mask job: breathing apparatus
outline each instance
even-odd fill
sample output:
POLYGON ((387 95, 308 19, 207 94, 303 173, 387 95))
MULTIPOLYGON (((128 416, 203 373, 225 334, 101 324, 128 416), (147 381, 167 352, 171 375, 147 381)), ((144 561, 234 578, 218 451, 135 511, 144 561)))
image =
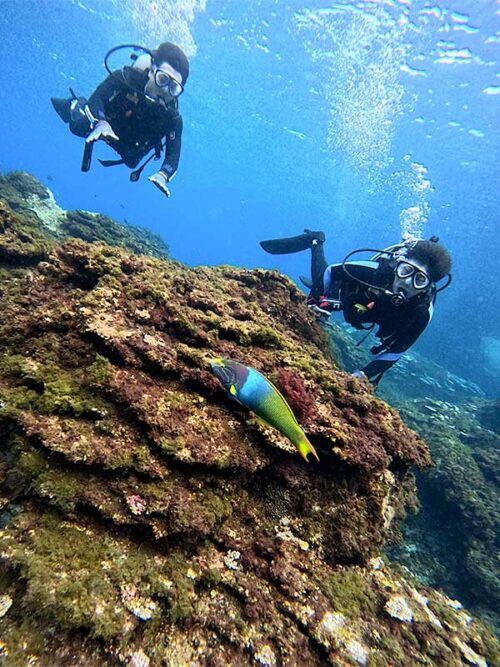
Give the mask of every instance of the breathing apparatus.
MULTIPOLYGON (((421 268, 414 265, 408 257, 408 253, 417 243, 419 239, 415 239, 390 246, 386 249, 362 248, 354 250, 347 254, 342 263, 342 269, 350 279, 380 293, 389 298, 392 305, 399 307, 407 303, 410 299, 401 291, 395 292, 390 289, 378 286, 358 278, 349 270, 347 262, 353 256, 360 253, 369 252, 376 253, 371 257, 371 261, 385 260, 391 264, 398 278, 407 278, 413 275, 413 284, 416 289, 420 290, 420 294, 430 293, 433 300, 437 294, 445 289, 450 285, 452 278, 451 274, 445 275, 446 281, 439 289, 433 281, 421 268), (399 269, 400 264, 403 268, 399 269)), ((428 239, 433 242, 438 242, 438 237, 434 236, 428 239)))

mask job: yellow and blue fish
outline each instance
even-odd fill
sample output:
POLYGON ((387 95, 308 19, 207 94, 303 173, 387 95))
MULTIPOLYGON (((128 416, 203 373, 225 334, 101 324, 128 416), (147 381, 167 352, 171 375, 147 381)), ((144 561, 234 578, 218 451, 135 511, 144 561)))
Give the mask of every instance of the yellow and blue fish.
POLYGON ((235 399, 246 408, 254 412, 263 422, 279 431, 289 439, 297 448, 302 457, 307 461, 310 453, 319 461, 318 455, 302 429, 288 403, 275 386, 264 376, 255 369, 230 359, 215 358, 210 363, 213 372, 221 382, 231 397, 235 399))

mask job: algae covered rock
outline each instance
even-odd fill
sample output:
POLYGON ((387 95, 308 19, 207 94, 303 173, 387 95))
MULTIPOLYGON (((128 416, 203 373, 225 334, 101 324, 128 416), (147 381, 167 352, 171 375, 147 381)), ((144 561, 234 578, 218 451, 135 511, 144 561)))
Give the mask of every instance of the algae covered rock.
POLYGON ((412 467, 430 465, 429 449, 367 385, 340 372, 328 354, 328 341, 309 313, 297 288, 277 272, 226 267, 189 269, 175 262, 131 254, 117 247, 71 239, 59 244, 46 240, 35 223, 25 250, 23 241, 31 222, 4 207, 0 212, 0 268, 2 272, 2 306, 0 313, 0 520, 1 595, 5 601, 0 650, 11 665, 382 665, 422 663, 459 664, 464 653, 494 662, 496 646, 488 632, 434 591, 417 589, 408 576, 385 565, 378 556, 387 543, 398 537, 401 519, 417 507, 412 467), (230 402, 208 366, 212 356, 235 358, 272 378, 290 402, 308 406, 301 418, 322 461, 307 465, 284 437, 254 420, 242 407, 230 402), (391 596, 402 596, 412 611, 412 620, 391 617, 391 596))
MULTIPOLYGON (((403 529, 404 541, 389 553, 412 570, 424 583, 442 588, 448 593, 465 601, 473 612, 500 628, 499 538, 500 532, 499 489, 500 481, 500 402, 480 398, 483 392, 473 383, 450 373, 446 369, 411 350, 385 376, 377 393, 397 408, 405 422, 425 439, 429 446, 435 465, 417 478, 421 508, 419 513, 408 520, 403 529)), ((347 369, 361 368, 368 359, 367 349, 357 346, 348 328, 334 324, 328 330, 332 347, 347 369)))
POLYGON ((106 216, 86 211, 66 211, 57 205, 52 192, 29 173, 17 171, 0 176, 0 200, 5 200, 13 211, 21 214, 44 228, 46 235, 59 240, 69 237, 79 238, 91 242, 101 241, 113 245, 122 247, 136 253, 165 258, 169 257, 168 245, 159 236, 144 228, 125 223, 120 223, 106 216))
POLYGON ((498 403, 484 399, 471 399, 466 403, 459 405, 433 400, 407 401, 397 404, 406 423, 414 428, 429 443, 435 463, 434 467, 424 475, 418 477, 419 496, 422 502, 421 512, 404 527, 405 543, 394 551, 394 555, 430 584, 441 587, 466 602, 470 609, 500 627, 498 612, 500 608, 499 556, 500 516, 499 498, 500 484, 500 435, 486 426, 495 426, 493 414, 497 414, 498 403))

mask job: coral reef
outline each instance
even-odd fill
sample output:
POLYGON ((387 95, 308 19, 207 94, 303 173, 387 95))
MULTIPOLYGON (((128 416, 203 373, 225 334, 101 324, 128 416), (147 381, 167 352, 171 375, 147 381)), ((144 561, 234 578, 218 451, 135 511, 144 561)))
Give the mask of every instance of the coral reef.
POLYGON ((419 575, 428 584, 438 586, 467 603, 468 607, 500 629, 500 583, 497 575, 500 570, 499 550, 500 544, 500 511, 498 502, 500 481, 500 434, 488 428, 495 413, 498 426, 498 402, 471 398, 467 403, 458 406, 442 401, 421 400, 401 402, 397 404, 404 421, 416 430, 429 444, 436 465, 427 474, 418 476, 418 485, 422 508, 418 516, 411 518, 404 529, 405 544, 394 550, 393 555, 419 575))
POLYGON ((396 411, 371 394, 369 385, 340 372, 328 355, 328 340, 317 326, 292 282, 276 272, 225 267, 188 269, 176 262, 132 254, 118 247, 72 239, 60 244, 44 236, 41 222, 1 205, 0 214, 1 313, 0 317, 0 557, 1 653, 9 665, 302 665, 345 665, 484 664, 498 661, 498 647, 490 633, 443 594, 416 585, 408 574, 386 565, 379 556, 385 545, 399 536, 401 520, 418 506, 412 468, 431 464, 425 443, 402 423, 396 411), (229 400, 208 366, 211 356, 233 357, 271 376, 288 396, 311 397, 307 433, 321 457, 321 464, 305 464, 288 441, 229 400))
MULTIPOLYGON (((417 475, 418 492, 421 508, 418 514, 409 518, 403 529, 404 541, 390 550, 390 555, 406 566, 426 584, 439 587, 464 601, 473 612, 500 630, 499 540, 500 512, 498 503, 500 476, 500 403, 477 397, 482 393, 476 385, 449 373, 444 368, 411 351, 383 379, 378 393, 398 409, 404 421, 424 438, 429 445, 435 465, 431 470, 417 475)), ((357 347, 347 328, 334 324, 329 330, 332 345, 347 368, 358 368, 366 363, 367 349, 357 347)))
POLYGON ((124 223, 120 223, 106 216, 86 211, 66 211, 58 206, 51 191, 29 173, 17 171, 0 176, 0 198, 6 201, 12 210, 42 225, 46 233, 56 239, 75 237, 89 242, 100 241, 125 248, 133 252, 163 258, 169 258, 168 245, 158 236, 147 229, 124 223))

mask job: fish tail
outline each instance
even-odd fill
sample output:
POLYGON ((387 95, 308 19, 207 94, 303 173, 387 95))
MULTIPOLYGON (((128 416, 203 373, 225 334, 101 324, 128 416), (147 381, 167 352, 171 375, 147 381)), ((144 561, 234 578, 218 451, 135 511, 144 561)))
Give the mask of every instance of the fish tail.
POLYGON ((315 459, 319 462, 319 458, 315 449, 303 433, 296 443, 296 446, 301 456, 308 462, 308 455, 312 454, 315 459))

